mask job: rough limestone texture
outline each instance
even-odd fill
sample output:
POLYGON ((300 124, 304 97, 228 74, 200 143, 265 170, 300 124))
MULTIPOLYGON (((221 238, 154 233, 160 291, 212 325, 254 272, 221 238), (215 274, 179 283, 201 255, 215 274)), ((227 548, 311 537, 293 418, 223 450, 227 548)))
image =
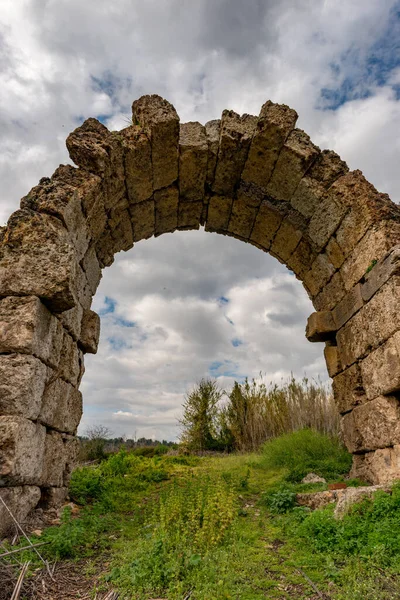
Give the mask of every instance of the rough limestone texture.
MULTIPOLYGON (((200 228, 235 237, 273 255, 301 280, 316 309, 306 325, 309 340, 326 343, 324 353, 342 423, 345 443, 354 454, 353 472, 376 484, 400 477, 400 309, 400 208, 379 192, 357 171, 350 172, 346 164, 331 150, 319 150, 305 132, 295 128, 297 114, 292 108, 267 101, 256 116, 225 110, 220 118, 204 124, 193 122, 180 124, 175 108, 158 95, 141 97, 132 104, 132 124, 118 132, 112 132, 96 119, 88 119, 66 138, 70 157, 77 166, 61 165, 50 178, 43 178, 21 201, 20 209, 11 215, 6 226, 0 228, 0 493, 22 520, 36 503, 55 505, 63 500, 78 449, 76 432, 82 413, 82 396, 78 389, 84 373, 84 354, 97 352, 101 320, 90 308, 104 268, 113 264, 115 253, 128 250, 138 241, 174 231, 200 228)), ((0 536, 9 526, 0 512, 0 536)))
POLYGON ((12 532, 16 533, 16 526, 9 510, 17 521, 23 525, 23 521, 31 510, 36 507, 41 498, 41 491, 39 487, 35 486, 14 486, 16 487, 0 488, 0 497, 2 501, 0 504, 0 536, 4 536, 12 532))
POLYGON ((338 501, 334 512, 335 518, 342 518, 350 509, 352 505, 361 501, 367 498, 372 498, 378 492, 390 494, 391 490, 390 486, 384 485, 376 485, 372 486, 363 486, 355 488, 348 488, 340 491, 338 495, 338 501))
POLYGON ((372 486, 364 486, 356 488, 352 487, 341 489, 310 493, 300 493, 296 495, 296 503, 300 506, 306 506, 313 510, 319 509, 325 507, 330 504, 336 503, 334 514, 335 518, 340 519, 350 510, 352 505, 361 501, 367 498, 372 498, 378 492, 389 494, 391 493, 391 487, 387 485, 374 485, 372 486))

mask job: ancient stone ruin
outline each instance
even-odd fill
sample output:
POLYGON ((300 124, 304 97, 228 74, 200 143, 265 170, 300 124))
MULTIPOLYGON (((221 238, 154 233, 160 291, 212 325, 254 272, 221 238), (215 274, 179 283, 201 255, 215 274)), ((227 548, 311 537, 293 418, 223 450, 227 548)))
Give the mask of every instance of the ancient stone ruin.
MULTIPOLYGON (((98 315, 89 309, 104 267, 112 265, 115 253, 128 250, 139 240, 177 230, 196 229, 203 224, 206 230, 232 236, 272 254, 301 280, 317 311, 309 317, 306 335, 310 341, 325 341, 325 356, 342 422, 345 442, 354 456, 353 473, 378 484, 400 476, 400 304, 400 209, 386 195, 378 193, 359 171, 351 172, 335 152, 319 149, 303 131, 295 128, 297 113, 288 106, 265 102, 258 117, 225 110, 221 119, 208 122, 205 126, 197 122, 181 124, 174 107, 158 96, 144 96, 133 103, 132 125, 119 132, 111 132, 96 119, 88 119, 67 138, 67 148, 76 166, 60 166, 51 178, 44 178, 21 200, 21 206, 0 231, 0 495, 20 520, 35 506, 56 506, 65 498, 68 480, 77 450, 76 430, 82 414, 82 398, 78 388, 84 372, 84 353, 96 353, 100 325, 98 315)), ((7 527, 7 514, 0 509, 0 531, 7 527)))

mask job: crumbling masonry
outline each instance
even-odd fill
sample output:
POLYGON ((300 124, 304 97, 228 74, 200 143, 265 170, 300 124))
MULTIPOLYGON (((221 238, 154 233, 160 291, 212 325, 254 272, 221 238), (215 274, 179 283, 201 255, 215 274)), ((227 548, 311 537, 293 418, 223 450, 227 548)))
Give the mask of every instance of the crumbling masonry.
MULTIPOLYGON (((317 311, 309 317, 306 336, 312 341, 325 341, 325 356, 342 420, 344 439, 354 456, 353 473, 378 484, 400 476, 400 245, 400 209, 386 195, 378 193, 359 171, 351 172, 334 151, 320 151, 303 131, 295 128, 297 113, 288 106, 265 102, 258 117, 224 110, 221 120, 181 124, 173 106, 158 96, 145 96, 134 102, 132 125, 119 132, 111 132, 96 119, 88 119, 66 139, 69 153, 77 167, 60 166, 50 179, 44 178, 21 200, 21 206, 0 231, 0 494, 20 520, 36 505, 53 506, 63 501, 77 449, 76 430, 82 414, 82 398, 78 388, 84 372, 84 353, 96 353, 100 325, 98 315, 89 309, 104 267, 111 266, 116 252, 130 250, 136 241, 174 231, 200 228, 238 238, 274 255, 300 278, 317 311)), ((0 510, 0 534, 8 527, 7 515, 0 510)))

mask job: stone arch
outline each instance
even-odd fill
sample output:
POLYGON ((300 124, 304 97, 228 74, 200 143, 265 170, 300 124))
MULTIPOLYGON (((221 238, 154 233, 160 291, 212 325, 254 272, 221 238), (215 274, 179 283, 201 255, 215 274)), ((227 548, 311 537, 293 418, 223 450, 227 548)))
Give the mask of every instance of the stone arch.
MULTIPOLYGON (((176 110, 165 100, 156 95, 143 97, 133 103, 132 125, 119 132, 111 132, 96 119, 88 119, 67 138, 67 148, 76 167, 63 165, 29 192, 0 234, 0 493, 21 519, 38 502, 57 505, 63 498, 76 452, 76 430, 83 410, 79 386, 84 370, 84 353, 96 353, 100 327, 99 318, 90 308, 103 268, 111 265, 116 252, 129 249, 139 240, 181 229, 204 229, 240 238, 275 256, 300 278, 317 311, 309 317, 306 333, 309 340, 326 342, 325 356, 342 422, 345 442, 354 455, 353 472, 377 484, 400 476, 400 364, 399 257, 400 209, 385 195, 381 194, 357 171, 351 172, 336 153, 316 147, 305 132, 295 128, 297 113, 288 106, 265 102, 258 117, 225 110, 220 120, 210 121, 204 126, 196 122, 180 124, 176 110)), ((0 522, 7 523, 0 509, 0 522)))

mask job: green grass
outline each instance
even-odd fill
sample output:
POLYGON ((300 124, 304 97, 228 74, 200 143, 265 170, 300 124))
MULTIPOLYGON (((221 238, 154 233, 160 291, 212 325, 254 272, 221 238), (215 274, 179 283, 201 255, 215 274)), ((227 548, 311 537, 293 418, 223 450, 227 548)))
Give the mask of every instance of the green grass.
POLYGON ((271 440, 264 445, 262 449, 264 466, 268 469, 281 468, 286 469, 286 480, 298 483, 308 472, 314 472, 318 475, 327 479, 335 479, 348 472, 351 466, 351 456, 342 445, 337 437, 326 435, 310 429, 303 429, 271 440))
MULTIPOLYGON (((400 598, 400 486, 395 486, 392 496, 381 494, 356 506, 342 521, 335 521, 331 508, 313 512, 294 505, 295 493, 325 487, 297 484, 287 480, 289 474, 298 467, 324 465, 324 475, 343 473, 347 455, 334 439, 317 437, 311 432, 302 432, 269 443, 261 454, 204 457, 178 456, 137 456, 121 451, 98 466, 79 469, 74 472, 71 483, 71 496, 83 506, 78 519, 66 509, 61 526, 48 528, 43 533, 39 541, 52 541, 40 549, 48 559, 80 560, 83 556, 97 562, 105 556, 101 586, 119 590, 121 600, 149 600, 153 598, 172 600, 219 600, 304 599, 317 597, 308 579, 332 600, 385 600, 400 598), (298 464, 292 459, 297 452, 298 464)), ((32 570, 38 566, 32 553, 22 553, 18 560, 32 559, 32 570)))

